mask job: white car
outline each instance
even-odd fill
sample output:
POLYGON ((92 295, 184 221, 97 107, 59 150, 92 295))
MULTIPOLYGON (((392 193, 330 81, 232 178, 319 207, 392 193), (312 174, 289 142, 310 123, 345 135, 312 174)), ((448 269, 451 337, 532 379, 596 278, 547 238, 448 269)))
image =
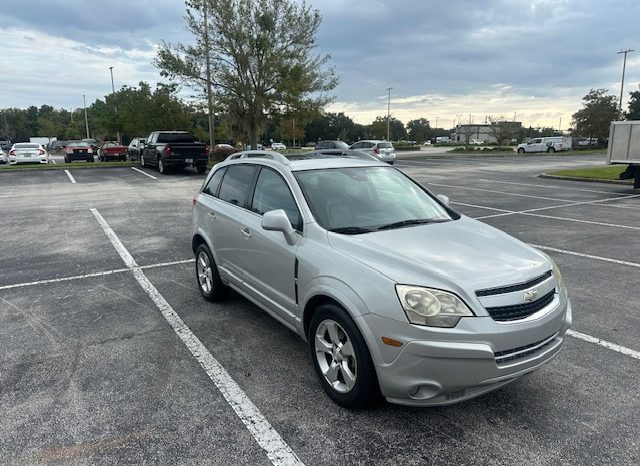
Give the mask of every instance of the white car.
POLYGON ((275 142, 271 144, 271 148, 274 150, 282 150, 286 149, 286 145, 280 142, 275 142))
POLYGON ((0 164, 7 164, 9 163, 9 159, 7 154, 0 148, 0 164))
POLYGON ((483 141, 479 139, 471 139, 469 143, 469 144, 474 145, 484 145, 484 141, 483 141))
POLYGON ((9 164, 28 163, 37 163, 46 164, 49 162, 49 158, 48 154, 42 145, 37 143, 14 143, 9 153, 9 164))

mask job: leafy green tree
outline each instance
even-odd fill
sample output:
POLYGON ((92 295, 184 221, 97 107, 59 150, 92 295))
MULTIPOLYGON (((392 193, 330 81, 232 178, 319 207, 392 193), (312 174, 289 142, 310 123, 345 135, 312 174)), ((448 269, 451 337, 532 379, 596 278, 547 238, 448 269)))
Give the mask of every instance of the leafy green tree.
POLYGON ((264 131, 269 116, 320 109, 332 100, 327 94, 338 84, 334 70, 326 67, 330 56, 315 55, 316 37, 321 21, 320 13, 306 4, 291 0, 187 0, 187 27, 197 40, 195 45, 175 44, 161 44, 155 64, 164 76, 202 90, 209 81, 214 85, 217 103, 227 114, 229 129, 241 139, 248 138, 252 147, 256 147, 259 135, 264 131), (206 59, 213 63, 210 81, 206 77, 206 59), (208 20, 206 34, 204 18, 206 11, 208 20))
MULTIPOLYGON (((406 128, 402 122, 394 117, 391 117, 389 121, 389 136, 391 141, 397 141, 402 139, 406 139, 407 135, 406 128)), ((371 137, 377 139, 387 139, 387 116, 378 116, 370 126, 371 137)))
POLYGON ((583 97, 583 108, 572 115, 576 135, 592 138, 607 138, 611 121, 618 119, 620 115, 618 108, 618 99, 614 96, 608 94, 608 89, 591 89, 588 94, 583 97))
POLYGON ((626 112, 625 116, 627 120, 640 120, 640 91, 634 91, 630 93, 630 97, 628 107, 628 112, 626 112))
POLYGON ((424 142, 431 137, 431 129, 430 124, 428 120, 424 118, 417 119, 407 122, 408 138, 419 143, 423 143, 424 142))

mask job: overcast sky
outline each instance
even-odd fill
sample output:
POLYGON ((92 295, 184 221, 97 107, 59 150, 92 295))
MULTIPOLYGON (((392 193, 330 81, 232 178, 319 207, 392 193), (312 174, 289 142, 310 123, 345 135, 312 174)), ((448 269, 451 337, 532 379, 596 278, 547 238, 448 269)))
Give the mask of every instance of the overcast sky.
MULTIPOLYGON (((623 57, 615 52, 628 47, 639 51, 628 55, 625 83, 625 105, 627 92, 640 89, 640 0, 311 0, 311 4, 321 12, 323 20, 318 39, 320 53, 329 53, 342 82, 334 91, 335 101, 327 110, 344 112, 360 123, 370 123, 377 115, 387 115, 387 88, 391 86, 391 114, 405 122, 422 116, 441 127, 451 127, 455 119, 484 121, 486 115, 500 115, 536 126, 569 127, 571 115, 581 107, 581 98, 592 88, 605 88, 619 96, 623 57)), ((58 108, 81 107, 84 93, 88 104, 112 91, 108 67, 113 66, 116 89, 125 84, 135 86, 141 79, 154 84, 161 78, 151 63, 159 41, 191 41, 184 27, 184 1, 178 0, 3 0, 0 16, 0 108, 48 104, 58 108)))

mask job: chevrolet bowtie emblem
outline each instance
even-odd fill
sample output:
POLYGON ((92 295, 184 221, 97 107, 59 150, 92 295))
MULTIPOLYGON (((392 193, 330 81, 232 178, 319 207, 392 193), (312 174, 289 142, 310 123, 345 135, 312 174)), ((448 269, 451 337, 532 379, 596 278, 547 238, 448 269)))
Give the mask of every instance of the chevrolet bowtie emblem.
POLYGON ((538 293, 538 292, 534 290, 530 290, 525 293, 524 294, 523 298, 525 302, 531 302, 535 300, 538 293))

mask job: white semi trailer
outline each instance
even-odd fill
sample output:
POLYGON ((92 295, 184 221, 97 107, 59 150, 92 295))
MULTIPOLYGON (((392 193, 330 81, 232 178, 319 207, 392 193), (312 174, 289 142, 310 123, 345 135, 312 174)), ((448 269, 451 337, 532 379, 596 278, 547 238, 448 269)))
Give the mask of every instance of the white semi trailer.
POLYGON ((627 169, 620 175, 620 179, 634 179, 634 189, 640 189, 640 121, 632 120, 634 121, 615 121, 611 122, 607 154, 607 164, 623 164, 627 165, 627 169))

